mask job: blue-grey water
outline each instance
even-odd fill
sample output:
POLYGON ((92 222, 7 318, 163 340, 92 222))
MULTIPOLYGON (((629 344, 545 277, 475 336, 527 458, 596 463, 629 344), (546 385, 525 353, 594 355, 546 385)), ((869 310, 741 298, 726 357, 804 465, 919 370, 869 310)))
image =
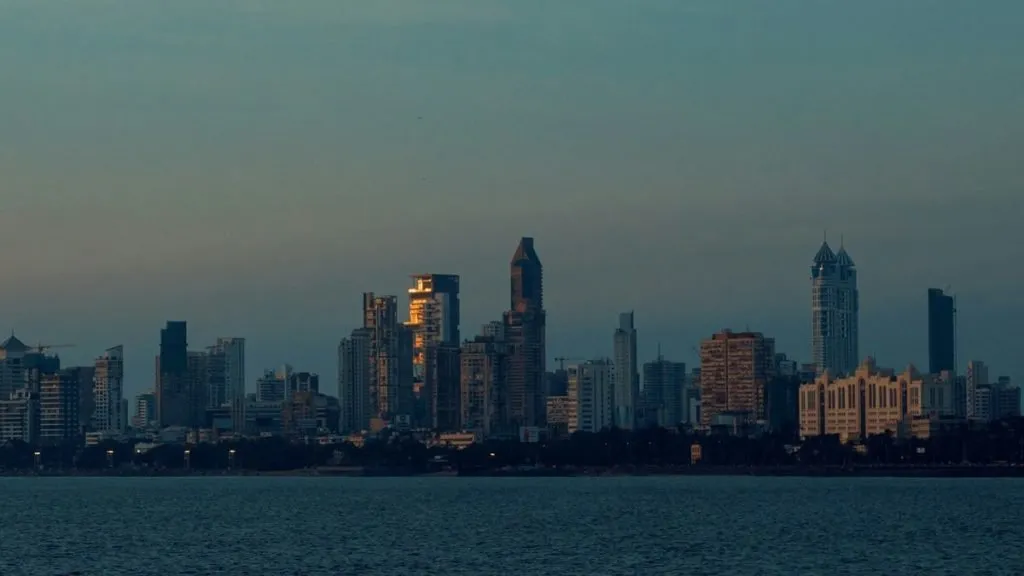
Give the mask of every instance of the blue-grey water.
POLYGON ((12 478, 0 479, 0 574, 163 575, 216 574, 271 575, 661 575, 1004 575, 1024 575, 1024 483, 1016 480, 725 478, 698 477, 594 478, 12 478))

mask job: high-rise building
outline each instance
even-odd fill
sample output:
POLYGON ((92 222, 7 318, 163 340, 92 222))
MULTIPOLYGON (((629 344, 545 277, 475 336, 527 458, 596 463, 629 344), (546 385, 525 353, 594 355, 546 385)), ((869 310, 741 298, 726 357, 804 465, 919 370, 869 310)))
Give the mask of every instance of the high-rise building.
POLYGON ((370 383, 368 400, 371 417, 383 422, 410 421, 413 413, 413 332, 398 321, 397 300, 396 296, 377 296, 372 293, 363 293, 364 326, 371 334, 370 348, 369 379, 370 383))
POLYGON ((208 362, 207 386, 209 393, 209 407, 216 407, 233 403, 239 400, 244 400, 246 392, 245 357, 245 338, 219 338, 213 346, 207 348, 208 362))
POLYGON ((80 392, 83 385, 83 376, 88 376, 87 385, 91 389, 92 380, 92 368, 81 371, 70 369, 44 376, 40 385, 40 397, 39 401, 40 415, 40 441, 49 444, 60 444, 78 439, 82 432, 82 423, 79 416, 80 400, 80 392))
POLYGON ((944 371, 955 372, 955 300, 953 296, 944 294, 941 289, 928 289, 928 331, 929 373, 938 374, 944 371))
POLYGON ((570 403, 575 409, 569 415, 568 432, 573 433, 579 431, 595 433, 614 424, 613 405, 614 368, 611 361, 603 359, 572 365, 567 368, 569 381, 568 388, 570 403))
POLYGON ((818 375, 828 370, 833 377, 850 374, 856 369, 859 363, 859 300, 855 264, 842 246, 836 255, 824 241, 815 257, 811 268, 812 290, 812 354, 818 375))
POLYGON ((634 326, 634 316, 633 311, 619 315, 619 326, 615 331, 613 337, 614 363, 614 376, 613 403, 614 425, 620 429, 629 430, 636 426, 636 416, 640 392, 637 353, 637 332, 634 326))
POLYGON ((701 427, 708 428, 715 423, 716 417, 728 415, 739 417, 748 422, 763 420, 765 416, 765 386, 774 375, 775 365, 775 339, 765 337, 759 332, 734 333, 728 330, 724 330, 701 342, 701 360, 700 375, 701 397, 701 427))
POLYGON ((506 349, 504 343, 494 339, 481 336, 472 341, 463 343, 460 358, 461 393, 460 410, 460 424, 463 429, 479 431, 486 437, 502 432, 506 421, 505 412, 506 406, 503 391, 507 361, 506 349))
POLYGON ((546 315, 543 304, 543 267, 534 247, 533 238, 522 237, 510 263, 511 290, 511 308, 504 315, 505 338, 509 348, 509 357, 506 388, 509 424, 514 427, 541 425, 546 411, 545 400, 542 393, 544 384, 546 359, 546 315))
POLYGON ((458 362, 460 335, 459 276, 447 274, 421 274, 412 276, 414 284, 408 291, 410 320, 406 324, 413 334, 413 370, 414 388, 424 408, 419 416, 419 424, 442 430, 457 430, 460 417, 460 398, 458 362))
POLYGON ((371 384, 370 379, 371 345, 373 337, 373 331, 367 328, 360 328, 353 331, 350 337, 341 340, 338 350, 338 393, 340 414, 339 430, 343 433, 358 432, 369 429, 370 419, 369 393, 371 384))
MULTIPOLYGON (((643 364, 645 413, 647 418, 646 424, 664 427, 675 427, 681 423, 688 421, 689 415, 686 363, 668 361, 659 353, 658 360, 643 364)), ((618 378, 615 385, 618 386, 618 378)))
POLYGON ((169 321, 161 331, 160 350, 157 362, 156 394, 157 402, 157 418, 160 427, 177 426, 188 426, 190 419, 190 402, 191 392, 189 378, 189 369, 187 334, 187 323, 178 321, 169 321))
POLYGON ((970 419, 974 419, 979 416, 976 407, 976 403, 978 396, 978 390, 985 386, 989 386, 989 375, 988 368, 983 361, 973 360, 968 362, 966 370, 965 386, 966 416, 970 419))
POLYGON ((9 399, 0 399, 0 444, 10 440, 18 440, 30 444, 37 444, 39 437, 39 394, 28 389, 21 389, 11 394, 9 399))
POLYGON ((277 371, 271 370, 264 370, 263 376, 257 380, 257 401, 267 403, 279 403, 284 401, 286 396, 287 379, 291 373, 286 364, 282 369, 277 371))
POLYGON ((145 429, 152 425, 156 420, 156 395, 151 392, 146 392, 136 397, 135 407, 135 414, 132 420, 132 426, 137 429, 145 429))
POLYGON ((286 398, 290 398, 292 395, 303 392, 309 392, 314 394, 319 394, 319 375, 314 373, 305 372, 290 373, 286 381, 286 398))
POLYGON ((115 432, 122 433, 126 431, 128 423, 122 420, 121 413, 123 394, 124 355, 123 346, 117 346, 106 350, 104 354, 95 360, 92 392, 93 398, 93 407, 91 427, 93 431, 104 432, 115 432))

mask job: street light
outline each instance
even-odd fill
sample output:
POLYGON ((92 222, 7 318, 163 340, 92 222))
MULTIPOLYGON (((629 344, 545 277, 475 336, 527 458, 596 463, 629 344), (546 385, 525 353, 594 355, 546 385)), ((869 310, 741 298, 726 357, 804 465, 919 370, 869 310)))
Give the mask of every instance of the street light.
POLYGON ((190 469, 190 458, 191 450, 187 448, 184 452, 184 456, 185 466, 186 469, 190 469))
POLYGON ((230 469, 234 468, 236 451, 235 449, 229 449, 229 469, 230 469))
POLYGON ((108 464, 108 467, 113 467, 113 460, 114 452, 112 449, 108 449, 106 452, 108 464))
POLYGON ((34 460, 34 464, 36 468, 41 468, 41 452, 37 450, 33 452, 34 460))

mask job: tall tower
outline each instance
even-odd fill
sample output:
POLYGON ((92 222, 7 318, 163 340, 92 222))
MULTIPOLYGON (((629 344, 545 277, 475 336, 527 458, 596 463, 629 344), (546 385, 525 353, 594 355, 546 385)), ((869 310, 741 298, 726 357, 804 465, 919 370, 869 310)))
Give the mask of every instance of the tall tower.
POLYGON ((928 290, 928 334, 929 368, 929 374, 939 374, 944 371, 955 372, 955 305, 953 296, 944 294, 943 290, 933 288, 928 290))
POLYGON ((372 293, 363 293, 364 327, 370 332, 369 361, 369 374, 370 388, 367 399, 372 418, 377 418, 385 422, 400 420, 406 422, 412 418, 412 377, 413 345, 412 330, 398 322, 397 298, 393 296, 376 296, 372 293))
POLYGON ((460 335, 459 276, 446 274, 422 274, 412 276, 414 284, 409 290, 409 320, 406 324, 413 332, 413 367, 414 389, 419 399, 418 405, 425 407, 418 416, 419 424, 442 430, 454 430, 459 428, 460 412, 459 365, 460 335))
POLYGON ((546 315, 543 305, 543 267, 535 250, 533 238, 523 236, 512 258, 510 265, 511 290, 510 309, 504 315, 505 337, 509 347, 509 358, 506 383, 507 395, 508 424, 510 428, 542 425, 545 412, 545 400, 542 393, 545 375, 546 353, 546 315))
POLYGON ((94 430, 106 432, 125 432, 128 423, 121 419, 121 406, 123 398, 123 363, 124 357, 123 346, 117 346, 106 350, 104 355, 96 359, 94 365, 93 391, 94 409, 92 416, 92 426, 94 430))
POLYGON ((836 255, 824 241, 814 258, 811 268, 812 292, 812 353, 816 371, 820 374, 827 370, 835 377, 853 373, 859 363, 859 300, 855 264, 842 246, 836 255))
POLYGON ((189 407, 192 392, 189 380, 189 365, 186 322, 169 321, 161 331, 160 350, 157 365, 157 384, 156 388, 157 406, 157 417, 160 427, 177 426, 188 426, 190 418, 189 407))
POLYGON ((615 330, 613 338, 614 360, 614 371, 613 404, 614 426, 624 430, 632 430, 636 425, 636 410, 639 394, 639 379, 637 355, 637 332, 634 326, 634 315, 632 311, 627 313, 622 313, 619 317, 619 327, 615 330))
POLYGON ((700 350, 701 426, 708 429, 714 423, 716 416, 732 414, 750 422, 765 419, 765 388, 775 372, 775 343, 773 338, 767 338, 758 332, 734 333, 728 330, 724 330, 701 342, 700 350))

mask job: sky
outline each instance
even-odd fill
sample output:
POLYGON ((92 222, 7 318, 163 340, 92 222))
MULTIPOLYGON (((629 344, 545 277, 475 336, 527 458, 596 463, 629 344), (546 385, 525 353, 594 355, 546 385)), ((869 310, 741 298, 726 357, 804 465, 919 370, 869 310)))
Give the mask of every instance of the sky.
POLYGON ((666 357, 694 365, 700 340, 723 328, 761 330, 792 358, 810 360, 810 263, 825 234, 835 249, 841 240, 859 267, 862 352, 888 367, 927 366, 926 290, 948 287, 959 296, 959 359, 982 358, 994 372, 1023 380, 1024 245, 1017 230, 1024 215, 1024 111, 1023 4, 1017 0, 960 1, 500 0, 174 0, 0 0, 0 325, 27 342, 76 344, 60 351, 65 364, 87 363, 113 344, 125 345, 127 394, 151 388, 160 330, 166 320, 188 320, 190 346, 199 350, 221 336, 245 336, 250 389, 261 370, 285 363, 322 374, 322 390, 335 393, 337 342, 360 323, 361 292, 404 295, 412 273, 460 273, 464 337, 509 306, 508 265, 520 236, 533 236, 544 268, 550 358, 610 356, 618 312, 635 310, 641 360, 653 359, 659 343, 666 357))

